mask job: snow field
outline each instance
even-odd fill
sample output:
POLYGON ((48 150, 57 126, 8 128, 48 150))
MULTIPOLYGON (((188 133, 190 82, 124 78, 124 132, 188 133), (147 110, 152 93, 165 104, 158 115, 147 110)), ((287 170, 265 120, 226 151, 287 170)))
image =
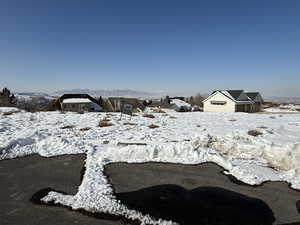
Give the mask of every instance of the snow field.
POLYGON ((197 164, 207 162, 213 162, 223 167, 226 174, 231 174, 243 182, 254 185, 267 181, 287 181, 295 188, 300 189, 300 114, 273 114, 221 113, 205 113, 199 112, 179 113, 164 109, 167 113, 153 113, 154 119, 142 117, 142 112, 130 120, 125 114, 120 122, 120 113, 90 113, 80 114, 76 113, 44 112, 33 113, 21 112, 6 116, 1 113, 8 109, 0 108, 0 159, 9 159, 34 154, 38 154, 45 157, 67 154, 76 154, 83 153, 87 154, 85 175, 76 195, 72 196, 54 192, 50 192, 42 201, 53 202, 68 206, 74 209, 84 209, 88 211, 109 213, 139 220, 144 224, 172 224, 171 221, 157 221, 148 216, 128 208, 115 199, 112 189, 103 173, 104 166, 110 163, 117 162, 139 163, 148 162, 161 162, 191 164, 197 164), (98 121, 108 117, 113 126, 107 127, 97 127, 98 121), (255 137, 247 134, 249 130, 258 130, 263 134, 255 137), (142 143, 146 145, 118 145, 119 142, 126 143, 142 143), (151 123, 160 126, 154 129, 147 128, 151 123), (92 129, 84 131, 79 130, 88 127, 92 129), (123 125, 130 121, 133 125, 123 125), (69 125, 71 129, 61 129, 69 125))

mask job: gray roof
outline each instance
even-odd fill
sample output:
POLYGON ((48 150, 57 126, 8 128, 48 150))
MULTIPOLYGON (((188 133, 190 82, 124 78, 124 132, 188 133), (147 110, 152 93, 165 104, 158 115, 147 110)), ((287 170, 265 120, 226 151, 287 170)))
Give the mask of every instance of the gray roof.
POLYGON ((259 92, 249 92, 245 93, 251 100, 254 100, 259 94, 259 92))
POLYGON ((245 91, 241 90, 224 90, 226 91, 235 99, 233 100, 238 100, 238 97, 245 91))
POLYGON ((227 92, 232 96, 234 100, 237 100, 239 96, 243 93, 243 90, 216 90, 212 92, 211 95, 218 91, 223 92, 223 91, 227 92))

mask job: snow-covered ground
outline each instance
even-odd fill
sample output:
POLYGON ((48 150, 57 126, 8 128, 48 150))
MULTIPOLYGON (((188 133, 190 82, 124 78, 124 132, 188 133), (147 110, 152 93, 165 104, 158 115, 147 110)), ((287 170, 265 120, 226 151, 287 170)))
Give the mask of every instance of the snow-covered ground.
POLYGON ((299 105, 293 104, 284 104, 286 105, 281 105, 278 107, 273 107, 264 109, 265 112, 280 113, 285 113, 283 112, 292 113, 300 113, 300 105, 298 104, 299 105))
POLYGON ((86 173, 76 195, 66 195, 54 192, 50 192, 42 201, 59 203, 77 209, 83 209, 93 212, 104 212, 139 220, 143 223, 158 224, 172 224, 172 221, 157 221, 148 216, 129 209, 115 198, 111 187, 103 173, 104 165, 114 162, 167 162, 189 164, 197 164, 205 162, 214 162, 225 168, 226 172, 249 184, 259 184, 265 181, 287 181, 295 188, 300 189, 300 114, 273 114, 221 113, 206 113, 200 112, 178 113, 167 109, 167 114, 161 113, 153 113, 154 119, 142 117, 142 112, 130 120, 125 114, 120 122, 120 113, 90 113, 80 114, 76 113, 44 112, 35 113, 19 112, 7 116, 2 113, 13 110, 0 107, 0 159, 9 159, 28 155, 36 153, 42 156, 48 157, 57 155, 85 153, 87 157, 85 165, 86 173), (105 118, 110 118, 114 126, 104 127, 97 127, 98 122, 105 118), (258 136, 248 135, 248 130, 257 130, 262 134, 258 136), (144 143, 147 145, 127 145, 123 143, 144 143), (154 129, 148 128, 151 123, 160 126, 154 129), (84 131, 79 129, 88 127, 92 129, 84 131), (73 128, 61 129, 68 126, 73 128))

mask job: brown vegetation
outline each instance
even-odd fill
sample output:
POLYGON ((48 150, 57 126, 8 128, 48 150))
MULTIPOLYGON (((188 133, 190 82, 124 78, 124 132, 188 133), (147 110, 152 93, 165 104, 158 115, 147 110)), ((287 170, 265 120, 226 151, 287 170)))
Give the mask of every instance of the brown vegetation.
POLYGON ((125 122, 124 125, 130 125, 133 126, 138 124, 130 122, 129 122, 125 122))
POLYGON ((151 119, 155 118, 155 116, 151 114, 144 114, 143 117, 148 118, 153 118, 151 119))
POLYGON ((148 127, 152 129, 158 128, 159 126, 154 124, 150 124, 148 127))
POLYGON ((168 118, 173 119, 177 119, 177 117, 171 116, 168 118))
POLYGON ((151 110, 155 113, 167 113, 165 111, 160 108, 155 108, 151 110))
POLYGON ((62 129, 70 129, 75 128, 75 125, 68 125, 66 126, 60 128, 62 129))
POLYGON ((12 115, 21 111, 10 111, 8 112, 4 112, 3 115, 6 116, 12 115))
POLYGON ((261 126, 257 128, 263 129, 267 129, 269 127, 264 126, 261 126))
POLYGON ((90 127, 84 127, 86 128, 81 128, 80 131, 87 131, 91 129, 90 127))
POLYGON ((248 133, 248 135, 254 136, 258 136, 263 134, 263 133, 257 130, 249 130, 248 133))
POLYGON ((98 124, 99 127, 107 127, 115 125, 106 120, 101 120, 98 124))

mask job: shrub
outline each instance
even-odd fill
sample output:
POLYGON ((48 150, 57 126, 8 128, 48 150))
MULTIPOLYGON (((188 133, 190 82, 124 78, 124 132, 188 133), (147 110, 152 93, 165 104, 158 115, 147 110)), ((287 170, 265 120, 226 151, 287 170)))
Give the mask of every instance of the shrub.
POLYGON ((249 130, 248 133, 248 135, 254 136, 258 136, 263 134, 263 133, 257 130, 249 130))
POLYGON ((267 129, 269 127, 264 126, 261 126, 257 128, 263 129, 267 129))
POLYGON ((66 126, 60 128, 62 129, 70 129, 75 128, 75 125, 68 125, 66 126))
POLYGON ((8 112, 4 112, 3 115, 6 116, 12 115, 19 112, 20 111, 10 111, 8 112))
POLYGON ((158 128, 159 126, 154 124, 150 124, 148 127, 152 129, 158 128))
POLYGON ((113 126, 113 124, 108 121, 104 120, 101 120, 98 124, 99 127, 106 127, 113 126))
POLYGON ((144 114, 143 117, 148 118, 153 118, 151 119, 155 118, 155 116, 151 114, 144 114))
POLYGON ((138 124, 130 122, 129 122, 125 122, 124 125, 130 125, 133 126, 138 124))
POLYGON ((84 127, 86 128, 81 128, 80 131, 87 131, 91 129, 90 127, 84 127))

